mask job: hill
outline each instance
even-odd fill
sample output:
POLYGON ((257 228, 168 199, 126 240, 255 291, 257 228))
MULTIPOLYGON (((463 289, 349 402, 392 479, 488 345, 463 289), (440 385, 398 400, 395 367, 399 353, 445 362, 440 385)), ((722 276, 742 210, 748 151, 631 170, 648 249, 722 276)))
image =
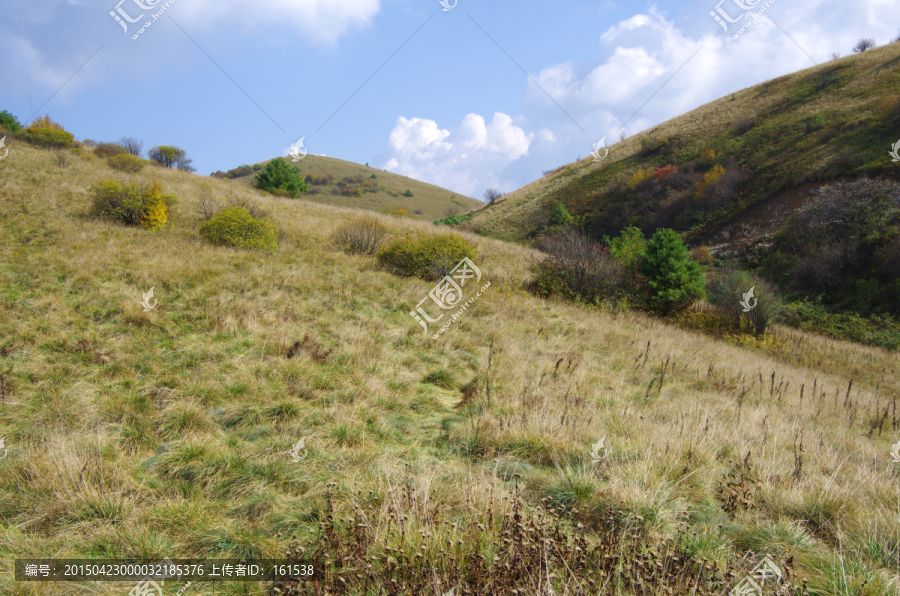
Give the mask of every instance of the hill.
MULTIPOLYGON (((900 426, 895 406, 900 387, 898 355, 777 327, 766 337, 727 343, 645 316, 538 299, 520 289, 535 250, 460 231, 478 248, 477 265, 492 285, 438 340, 429 340, 409 313, 432 290, 433 282, 393 276, 367 257, 349 255, 330 246, 331 232, 363 211, 265 195, 241 185, 157 167, 125 175, 85 152, 53 153, 11 139, 0 172, 0 436, 4 441, 0 470, 0 594, 122 595, 135 583, 32 583, 13 580, 14 558, 286 558, 315 564, 314 580, 282 586, 282 594, 548 594, 642 594, 715 595, 735 586, 766 553, 778 564, 789 594, 888 596, 897 590, 896 480, 889 453, 900 426), (267 213, 282 231, 277 251, 270 253, 216 247, 200 239, 200 203, 207 194, 242 202, 267 213), (91 187, 105 177, 160 186, 177 197, 166 228, 156 232, 97 219, 91 215, 91 187), (140 304, 153 287, 153 309, 140 304)), ((187 594, 274 594, 271 583, 193 582, 187 594)), ((447 229, 403 218, 377 216, 395 237, 447 229)))
MULTIPOLYGON (((434 185, 412 179, 405 176, 339 159, 321 156, 308 155, 299 162, 293 162, 291 158, 285 158, 290 165, 299 167, 304 177, 314 174, 320 183, 311 185, 310 191, 304 194, 305 199, 320 203, 389 213, 401 208, 406 210, 411 218, 424 220, 429 222, 455 215, 465 214, 485 206, 481 201, 460 195, 434 185), (404 195, 407 190, 411 191, 411 196, 404 195), (329 181, 321 184, 328 177, 329 181)), ((244 175, 232 179, 236 182, 250 186, 254 183, 253 167, 266 165, 268 160, 244 168, 244 175)))

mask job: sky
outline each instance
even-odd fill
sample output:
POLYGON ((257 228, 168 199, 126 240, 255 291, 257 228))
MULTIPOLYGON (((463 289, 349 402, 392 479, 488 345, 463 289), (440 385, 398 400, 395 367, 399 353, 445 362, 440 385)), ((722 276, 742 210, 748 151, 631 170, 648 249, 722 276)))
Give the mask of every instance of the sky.
POLYGON ((488 187, 510 192, 542 176, 544 172, 589 155, 595 144, 612 145, 622 133, 631 136, 713 100, 752 85, 828 61, 833 52, 846 56, 861 37, 883 45, 900 36, 900 0, 663 0, 651 3, 598 0, 513 1, 507 0, 299 0, 4 0, 0 29, 0 99, 0 106, 24 122, 46 113, 81 140, 114 141, 125 135, 143 140, 144 146, 177 145, 185 150, 202 176, 286 154, 300 139, 308 152, 371 165, 480 199, 488 187))

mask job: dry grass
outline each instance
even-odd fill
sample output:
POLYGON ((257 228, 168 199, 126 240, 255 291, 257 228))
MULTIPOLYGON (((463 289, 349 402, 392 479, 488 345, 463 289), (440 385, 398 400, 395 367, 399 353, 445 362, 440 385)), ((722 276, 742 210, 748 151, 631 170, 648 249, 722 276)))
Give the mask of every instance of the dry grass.
MULTIPOLYGON (((224 181, 208 181, 218 199, 256 202, 281 226, 283 237, 274 255, 212 247, 197 235, 201 178, 154 167, 133 175, 113 173, 104 162, 76 157, 61 171, 51 153, 16 144, 0 166, 0 369, 4 377, 0 430, 10 454, 0 462, 0 592, 13 595, 122 594, 127 586, 20 583, 11 580, 13 558, 172 557, 282 557, 287 549, 318 553, 324 575, 339 583, 324 561, 348 553, 348 520, 367 516, 367 555, 352 554, 372 572, 346 571, 357 587, 331 593, 390 594, 390 578, 444 591, 474 577, 461 562, 479 554, 489 567, 520 501, 526 525, 540 536, 558 526, 573 550, 582 534, 592 553, 617 553, 582 566, 563 548, 504 550, 519 576, 491 586, 490 577, 513 578, 498 568, 485 575, 479 593, 538 593, 549 580, 558 594, 597 594, 590 568, 623 578, 625 562, 644 556, 671 571, 647 576, 645 590, 608 582, 604 593, 689 593, 701 561, 734 571, 749 550, 788 559, 812 593, 886 595, 897 591, 897 484, 888 452, 900 429, 892 398, 900 392, 897 354, 782 329, 742 345, 720 341, 637 314, 614 314, 564 303, 540 301, 520 289, 532 254, 527 248, 462 233, 478 247, 479 265, 494 285, 438 342, 426 339, 408 313, 432 286, 419 280, 397 278, 377 268, 373 260, 333 249, 328 240, 337 227, 360 216, 358 211, 269 197, 224 181), (182 200, 170 213, 171 228, 156 233, 91 219, 87 188, 100 177, 159 183, 182 200), (305 436, 309 457, 295 464, 287 451, 305 436), (593 464, 589 447, 605 435, 608 457, 593 464), (138 303, 152 285, 159 305, 146 314, 138 303), (453 378, 467 393, 422 382, 429 378, 453 378), (463 541, 455 564, 442 549, 445 539, 463 541), (553 562, 540 572, 522 563, 538 556, 553 562)), ((436 229, 430 224, 382 216, 380 220, 395 234, 436 229)), ((227 594, 263 594, 265 585, 220 585, 227 594)), ((211 586, 196 585, 187 594, 212 594, 211 586)))

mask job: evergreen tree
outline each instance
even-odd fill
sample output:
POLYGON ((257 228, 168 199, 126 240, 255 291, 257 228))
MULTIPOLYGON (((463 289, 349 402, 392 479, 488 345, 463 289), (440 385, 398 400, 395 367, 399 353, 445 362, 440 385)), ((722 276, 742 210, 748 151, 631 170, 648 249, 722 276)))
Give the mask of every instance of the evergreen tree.
POLYGON ((573 216, 568 211, 562 203, 558 202, 554 207, 549 216, 548 223, 551 227, 556 225, 565 226, 571 225, 574 220, 573 216))
POLYGON ((699 263, 690 260, 690 253, 677 233, 670 229, 659 229, 648 242, 640 263, 640 271, 645 279, 648 306, 652 310, 665 315, 687 308, 691 303, 705 295, 705 287, 703 269, 699 263))
POLYGON ((302 193, 307 191, 309 187, 304 181, 299 169, 295 166, 291 166, 280 157, 270 161, 263 170, 257 173, 255 177, 255 187, 268 192, 273 192, 278 189, 286 190, 292 198, 297 198, 302 193))

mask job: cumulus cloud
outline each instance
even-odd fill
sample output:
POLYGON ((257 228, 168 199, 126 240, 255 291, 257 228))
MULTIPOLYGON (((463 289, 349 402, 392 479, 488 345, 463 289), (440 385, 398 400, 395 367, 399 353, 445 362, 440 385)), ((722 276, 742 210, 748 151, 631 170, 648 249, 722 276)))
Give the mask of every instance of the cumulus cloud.
MULTIPOLYGON (((435 120, 399 117, 389 138, 387 154, 382 165, 383 169, 433 183, 466 195, 475 196, 488 186, 503 186, 500 173, 505 167, 528 154, 536 135, 516 126, 509 115, 497 112, 489 124, 482 116, 472 113, 465 116, 459 125, 451 130, 441 129, 435 120)), ((551 131, 541 131, 538 136, 541 141, 550 142, 553 138, 551 131)))

